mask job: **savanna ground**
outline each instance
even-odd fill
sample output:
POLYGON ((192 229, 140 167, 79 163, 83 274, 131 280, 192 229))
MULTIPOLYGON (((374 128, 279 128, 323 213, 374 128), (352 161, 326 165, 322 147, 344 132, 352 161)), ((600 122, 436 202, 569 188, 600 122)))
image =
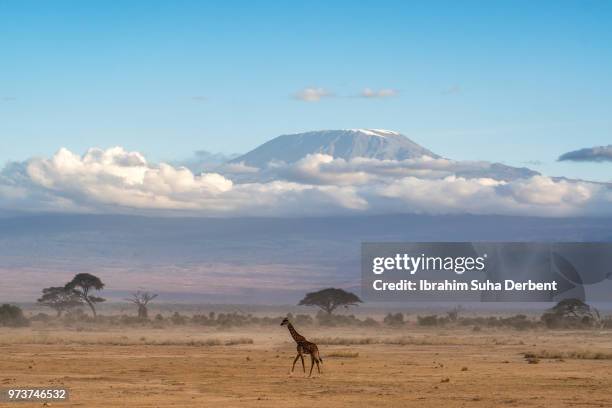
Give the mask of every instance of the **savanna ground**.
MULTIPOLYGON (((313 371, 313 378, 304 378, 299 361, 293 376, 288 375, 295 352, 295 346, 286 329, 279 326, 254 327, 220 330, 212 328, 190 327, 96 330, 0 328, 0 387, 67 387, 71 393, 69 402, 51 402, 51 406, 95 407, 183 407, 192 406, 257 407, 555 407, 612 407, 612 331, 565 331, 494 329, 472 330, 468 328, 424 328, 409 324, 401 328, 323 328, 316 326, 305 327, 300 330, 307 338, 318 341, 324 363, 322 376, 313 371)), ((38 407, 44 404, 39 403, 7 403, 2 406, 38 407)))

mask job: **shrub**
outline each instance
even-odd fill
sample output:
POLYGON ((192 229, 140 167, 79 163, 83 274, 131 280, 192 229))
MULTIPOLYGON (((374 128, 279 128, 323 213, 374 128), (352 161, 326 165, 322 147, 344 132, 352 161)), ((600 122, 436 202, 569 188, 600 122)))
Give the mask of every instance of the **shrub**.
POLYGON ((301 326, 306 325, 311 325, 314 323, 314 319, 309 315, 303 314, 299 314, 295 316, 295 323, 301 326))
POLYGON ((37 321, 44 322, 48 322, 52 319, 51 316, 45 313, 38 313, 30 318, 30 321, 37 321))
POLYGON ((430 315, 426 316, 417 316, 417 321, 418 325, 423 326, 435 326, 439 325, 441 319, 440 317, 439 319, 437 315, 430 315))
POLYGON ((366 327, 375 327, 379 325, 379 323, 374 319, 370 317, 368 317, 363 321, 362 325, 366 327))
POLYGON ((459 318, 458 323, 464 326, 472 326, 480 328, 483 327, 507 327, 519 330, 524 330, 532 328, 536 328, 540 326, 539 322, 528 318, 526 315, 520 314, 504 318, 492 316, 486 317, 463 317, 459 318))
POLYGON ((360 326, 363 322, 357 318, 353 315, 339 315, 329 314, 322 311, 319 311, 316 316, 316 320, 319 325, 326 326, 360 326))
POLYGON ((447 312, 447 315, 448 319, 452 322, 456 322, 458 320, 459 316, 463 309, 461 306, 457 306, 447 312))
POLYGON ((392 326, 399 326, 404 324, 404 316, 403 314, 398 312, 399 313, 392 314, 394 313, 388 313, 383 320, 384 324, 392 326))
POLYGON ((143 320, 142 318, 135 316, 126 315, 122 315, 119 319, 119 323, 123 325, 133 326, 136 325, 142 325, 142 324, 147 322, 149 320, 143 320))
POLYGON ((15 305, 3 304, 0 308, 0 326, 15 327, 21 327, 28 326, 30 322, 24 315, 22 309, 15 305))
POLYGON ((171 322, 176 325, 182 325, 186 324, 187 320, 187 318, 186 317, 181 315, 177 312, 175 312, 170 318, 171 322))
POLYGON ((538 323, 528 319, 526 315, 519 314, 514 316, 509 317, 500 319, 501 326, 506 326, 514 328, 518 330, 524 330, 535 327, 539 324, 538 323))
POLYGON ((76 308, 78 309, 73 309, 69 311, 64 315, 63 320, 67 324, 79 322, 85 322, 93 320, 80 308, 76 308))
POLYGON ((192 316, 191 321, 192 323, 202 325, 212 325, 214 324, 214 320, 210 320, 208 316, 206 315, 197 314, 192 316))

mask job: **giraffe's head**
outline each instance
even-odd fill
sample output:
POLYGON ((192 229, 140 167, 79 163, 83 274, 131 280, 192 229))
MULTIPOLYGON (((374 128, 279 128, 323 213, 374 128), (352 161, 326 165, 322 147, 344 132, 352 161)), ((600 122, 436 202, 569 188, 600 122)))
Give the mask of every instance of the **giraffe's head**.
POLYGON ((284 318, 280 325, 283 326, 288 325, 289 323, 289 322, 288 318, 284 318))

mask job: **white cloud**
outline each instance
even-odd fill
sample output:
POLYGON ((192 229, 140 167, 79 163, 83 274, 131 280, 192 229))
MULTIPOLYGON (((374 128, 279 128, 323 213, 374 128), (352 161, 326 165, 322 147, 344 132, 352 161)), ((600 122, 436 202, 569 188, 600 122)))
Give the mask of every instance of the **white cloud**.
POLYGON ((257 173, 261 170, 259 168, 247 165, 243 162, 236 163, 226 163, 218 166, 218 170, 224 173, 233 174, 252 174, 257 173))
MULTIPOLYGON (((149 211, 209 215, 267 214, 272 215, 297 213, 312 214, 345 209, 362 209, 368 204, 359 198, 351 187, 331 186, 313 186, 287 181, 272 181, 265 183, 246 183, 238 184, 218 173, 203 173, 196 175, 185 167, 175 167, 164 163, 157 165, 149 164, 143 156, 135 152, 127 152, 118 146, 107 150, 91 149, 83 156, 79 156, 66 149, 61 149, 50 159, 35 158, 22 165, 19 171, 3 171, 0 180, 0 207, 25 208, 24 203, 32 209, 39 205, 39 210, 113 212, 149 211), (41 196, 48 197, 42 201, 41 196)), ((239 164, 229 167, 234 171, 253 172, 253 168, 239 164)))
POLYGON ((601 186, 595 184, 580 182, 572 182, 565 180, 554 181, 550 178, 542 176, 535 176, 526 180, 520 180, 512 184, 512 192, 518 201, 533 204, 562 207, 560 206, 579 206, 588 203, 591 198, 601 190, 601 186))
POLYGON ((294 94, 294 98, 302 101, 309 102, 317 102, 324 98, 333 96, 333 93, 323 88, 317 87, 319 88, 308 87, 301 90, 294 94))
POLYGON ((398 91, 394 89, 379 89, 377 90, 369 88, 364 88, 360 94, 361 97, 368 98, 384 98, 393 97, 398 95, 398 91))
POLYGON ((538 176, 508 182, 485 178, 468 179, 454 176, 449 176, 442 179, 426 180, 409 177, 398 180, 381 189, 381 195, 397 199, 417 212, 426 213, 464 213, 549 216, 589 215, 595 210, 594 205, 601 203, 610 203, 610 197, 605 197, 605 187, 592 183, 560 181, 555 181, 548 177, 538 176))
POLYGON ((61 196, 78 202, 108 205, 115 205, 132 208, 181 209, 189 209, 198 208, 197 204, 184 198, 196 191, 200 196, 210 197, 232 189, 233 182, 216 173, 203 173, 197 176, 185 167, 174 167, 163 163, 156 166, 149 165, 143 156, 135 152, 127 152, 118 146, 107 150, 91 149, 82 157, 74 154, 66 149, 61 149, 50 159, 33 159, 26 165, 27 173, 33 183, 61 196))
POLYGON ((142 154, 115 147, 107 150, 91 149, 81 156, 61 148, 52 158, 35 158, 23 163, 13 163, 0 172, 0 208, 33 211, 97 212, 108 213, 137 213, 169 215, 234 216, 291 216, 366 213, 423 213, 438 214, 461 213, 556 216, 612 214, 612 194, 608 186, 580 181, 558 180, 539 175, 524 178, 506 179, 495 177, 490 164, 485 162, 463 162, 425 157, 398 161, 361 158, 346 160, 323 154, 309 155, 292 164, 276 162, 263 169, 237 164, 211 172, 194 173, 186 167, 149 163, 142 154))
POLYGON ((433 158, 428 156, 412 159, 398 160, 363 158, 359 157, 348 161, 341 158, 337 158, 324 154, 311 154, 290 165, 283 163, 275 163, 270 169, 274 178, 282 178, 305 183, 318 184, 353 185, 359 185, 374 182, 381 182, 411 176, 424 179, 442 178, 456 174, 485 174, 492 171, 490 163, 479 161, 457 161, 441 158, 433 158))

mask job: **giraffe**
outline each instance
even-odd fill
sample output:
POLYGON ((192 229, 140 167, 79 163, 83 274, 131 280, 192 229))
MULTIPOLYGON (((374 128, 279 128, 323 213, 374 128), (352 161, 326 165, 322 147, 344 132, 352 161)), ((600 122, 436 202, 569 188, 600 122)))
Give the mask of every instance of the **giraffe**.
POLYGON ((311 365, 309 377, 311 377, 314 365, 316 362, 318 373, 321 374, 321 371, 319 363, 324 363, 319 353, 317 345, 306 340, 305 337, 299 334, 286 317, 281 323, 281 327, 286 325, 292 337, 297 344, 297 355, 294 360, 290 374, 293 374, 294 368, 299 357, 302 363, 304 373, 305 375, 305 366, 303 354, 311 354, 311 365))

